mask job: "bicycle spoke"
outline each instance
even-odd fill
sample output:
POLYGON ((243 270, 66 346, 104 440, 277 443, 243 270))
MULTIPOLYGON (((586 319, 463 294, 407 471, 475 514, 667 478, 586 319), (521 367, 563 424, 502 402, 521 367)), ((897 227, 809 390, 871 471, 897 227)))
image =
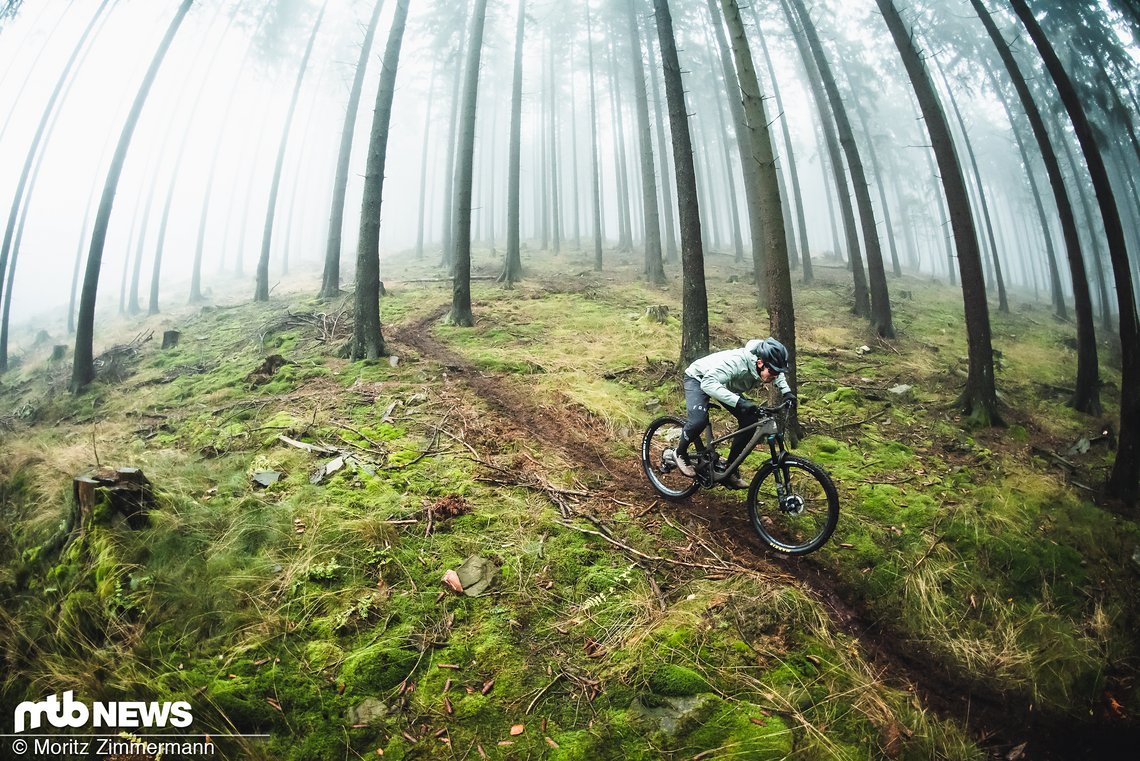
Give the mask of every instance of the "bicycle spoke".
POLYGON ((825 474, 814 472, 816 467, 792 460, 785 465, 782 473, 769 472, 757 489, 750 493, 749 509, 754 526, 763 539, 776 549, 795 554, 800 554, 814 550, 825 541, 834 527, 838 512, 837 498, 825 474))
POLYGON ((643 467, 651 483, 658 492, 669 498, 679 498, 689 495, 696 487, 694 480, 684 475, 677 469, 672 454, 680 441, 683 422, 675 418, 662 418, 652 423, 646 433, 642 448, 643 467))

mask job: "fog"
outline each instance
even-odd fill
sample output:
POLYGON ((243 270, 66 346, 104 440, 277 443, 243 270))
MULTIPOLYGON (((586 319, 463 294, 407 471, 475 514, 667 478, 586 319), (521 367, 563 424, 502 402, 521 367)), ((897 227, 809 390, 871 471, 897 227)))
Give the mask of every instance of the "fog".
MULTIPOLYGON (((270 183, 301 56, 319 10, 319 3, 291 0, 273 4, 203 0, 194 6, 170 48, 136 128, 116 196, 102 267, 99 312, 118 308, 123 280, 142 250, 140 291, 145 294, 165 200, 171 199, 162 270, 163 301, 184 303, 204 204, 209 190, 203 272, 205 288, 222 279, 250 282, 260 248, 270 183)), ((77 256, 86 256, 93 213, 128 109, 176 4, 118 0, 102 15, 57 103, 38 152, 13 292, 13 322, 26 322, 67 304, 77 256)), ((381 227, 382 261, 411 253, 420 230, 419 194, 425 191, 424 232, 428 258, 439 260, 453 88, 464 9, 460 3, 415 1, 411 4, 392 113, 381 227)), ((937 277, 946 266, 935 179, 928 168, 928 148, 894 51, 871 4, 830 2, 818 22, 866 116, 883 174, 891 177, 887 194, 904 263, 937 277)), ((523 81, 522 220, 524 245, 537 246, 548 180, 541 167, 550 136, 547 103, 556 104, 558 189, 563 248, 591 235, 588 79, 584 3, 529 2, 523 81)), ((315 266, 324 256, 334 171, 348 92, 372 3, 331 0, 319 29, 291 123, 273 233, 270 281, 287 266, 315 266)), ((0 23, 0 207, 7 212, 37 127, 65 63, 99 4, 94 0, 52 1, 21 6, 17 15, 0 23)), ((727 108, 716 57, 709 52, 705 3, 672 3, 692 119, 708 245, 731 252, 730 187, 743 219, 745 207, 738 165, 729 183, 718 110, 727 108)), ((502 247, 506 218, 506 166, 516 3, 490 2, 487 18, 478 106, 472 234, 482 248, 502 247)), ((787 119, 804 199, 809 251, 816 257, 845 255, 825 172, 815 110, 795 46, 780 13, 764 11, 762 22, 783 99, 783 113, 768 104, 774 137, 779 119, 787 119)), ((629 193, 639 198, 636 131, 626 30, 611 1, 591 3, 605 239, 610 246, 619 240, 617 115, 611 106, 610 45, 618 73, 629 193)), ((1021 232, 1017 220, 1030 203, 1026 178, 1004 114, 978 72, 956 93, 1008 241, 1039 254, 1044 233, 1021 232)), ((379 22, 358 112, 345 211, 341 280, 349 282, 359 219, 363 169, 382 54, 395 4, 388 0, 379 22)), ((1033 287, 1040 277, 1023 264, 1010 267, 1022 287, 1033 287)), ((650 3, 638 3, 644 31, 653 30, 650 3)), ((756 54, 763 88, 770 93, 767 71, 756 54)))

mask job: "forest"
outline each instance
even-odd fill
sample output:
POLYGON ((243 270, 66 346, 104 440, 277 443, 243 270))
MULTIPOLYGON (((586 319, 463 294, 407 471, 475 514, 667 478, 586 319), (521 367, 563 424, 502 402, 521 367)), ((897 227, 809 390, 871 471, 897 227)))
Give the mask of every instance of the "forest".
POLYGON ((1126 0, 0 0, 0 758, 345 760, 352 759, 1071 759, 1131 757, 1140 742, 1140 189, 1140 5, 1126 0), (745 363, 723 398, 704 382, 734 361, 745 363))

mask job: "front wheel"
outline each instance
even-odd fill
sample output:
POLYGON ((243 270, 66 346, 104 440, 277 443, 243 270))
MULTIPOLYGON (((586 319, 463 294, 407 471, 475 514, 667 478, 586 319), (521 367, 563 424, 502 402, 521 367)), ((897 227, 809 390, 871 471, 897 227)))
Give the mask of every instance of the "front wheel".
POLYGON ((823 468, 807 460, 788 456, 780 466, 775 466, 770 462, 764 464, 754 477, 750 485, 747 500, 748 514, 754 529, 762 540, 773 549, 789 555, 803 555, 813 552, 826 542, 836 527, 839 515, 839 503, 837 491, 830 477, 823 468))
POLYGON ((699 486, 696 480, 686 476, 677 469, 672 453, 679 443, 685 421, 676 416, 664 416, 653 421, 644 434, 641 451, 641 457, 644 471, 655 490, 668 499, 682 499, 692 494, 699 486))

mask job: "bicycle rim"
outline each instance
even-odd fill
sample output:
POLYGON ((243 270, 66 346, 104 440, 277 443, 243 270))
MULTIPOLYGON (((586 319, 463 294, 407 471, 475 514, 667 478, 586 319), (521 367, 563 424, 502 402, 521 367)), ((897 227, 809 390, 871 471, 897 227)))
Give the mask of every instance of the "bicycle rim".
POLYGON ((839 509, 837 492, 827 472, 813 463, 789 457, 785 462, 787 481, 783 501, 778 495, 776 473, 770 464, 765 465, 754 478, 748 493, 748 513, 754 529, 762 540, 776 551, 792 555, 803 555, 816 550, 826 542, 837 525, 839 509))
POLYGON ((670 499, 679 499, 689 496, 698 488, 697 482, 681 473, 666 457, 666 450, 673 450, 679 443, 684 423, 680 418, 670 416, 659 418, 651 423, 644 436, 642 444, 642 462, 644 471, 654 489, 663 496, 670 499))

